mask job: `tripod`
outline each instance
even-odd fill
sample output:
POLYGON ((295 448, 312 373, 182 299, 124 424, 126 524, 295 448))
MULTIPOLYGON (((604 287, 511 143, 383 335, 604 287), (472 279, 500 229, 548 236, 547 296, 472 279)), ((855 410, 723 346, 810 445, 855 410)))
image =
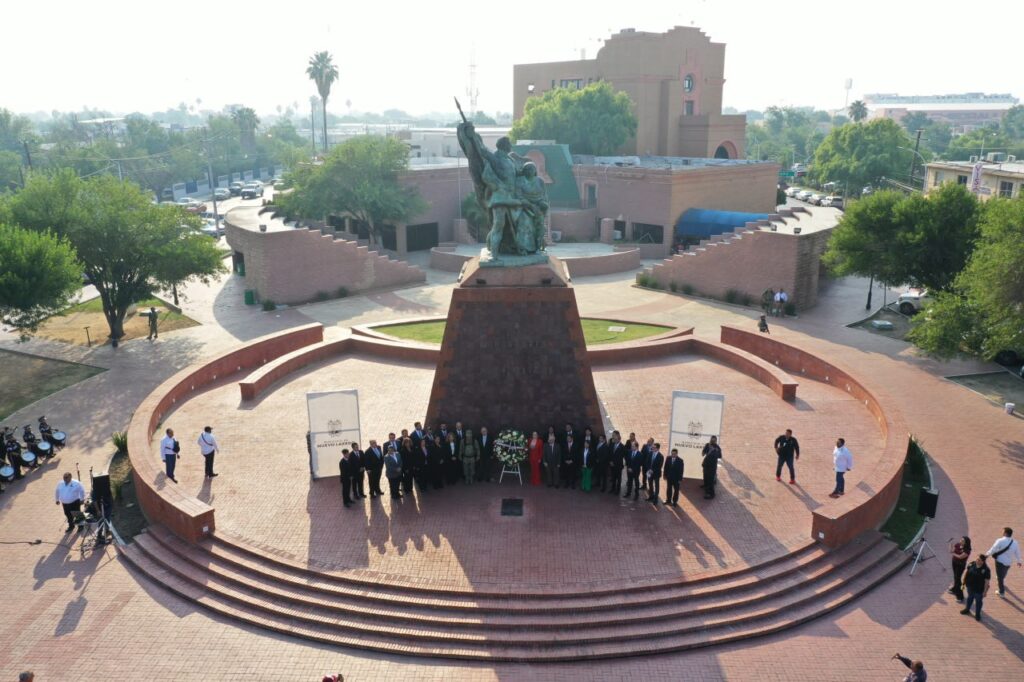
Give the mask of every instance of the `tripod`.
POLYGON ((926 539, 927 526, 930 518, 926 516, 921 537, 917 544, 916 555, 909 575, 913 575, 919 562, 922 560, 923 554, 926 548, 932 554, 932 558, 937 558, 937 555, 926 539))
POLYGON ((84 559, 86 552, 108 544, 114 538, 110 521, 106 518, 103 502, 94 502, 98 513, 95 517, 86 517, 79 523, 83 530, 80 548, 81 555, 84 559))

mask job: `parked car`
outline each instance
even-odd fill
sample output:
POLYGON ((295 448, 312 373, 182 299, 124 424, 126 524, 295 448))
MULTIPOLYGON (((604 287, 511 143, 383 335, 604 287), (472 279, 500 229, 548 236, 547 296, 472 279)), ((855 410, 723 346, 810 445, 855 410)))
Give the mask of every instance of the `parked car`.
POLYGON ((791 197, 795 197, 801 190, 799 187, 789 186, 785 191, 786 196, 791 197))
POLYGON ((213 193, 214 198, 218 201, 222 201, 228 199, 232 196, 229 189, 221 188, 216 188, 213 193))
POLYGON ((173 190, 169 188, 164 188, 161 193, 161 201, 174 201, 174 194, 173 190))
POLYGON ((905 315, 911 315, 915 314, 932 302, 933 298, 929 291, 922 289, 910 288, 899 296, 896 301, 896 305, 899 312, 905 315))
POLYGON ((241 192, 241 197, 244 199, 251 199, 261 197, 263 196, 264 189, 262 183, 258 182, 250 182, 244 186, 241 192))
POLYGON ((861 192, 862 196, 868 196, 874 193, 875 190, 872 186, 868 185, 863 188, 861 192))
POLYGON ((839 209, 843 209, 843 197, 839 195, 830 195, 825 197, 822 201, 820 205, 824 207, 831 207, 839 209))
POLYGON ((239 181, 229 183, 229 191, 232 196, 240 196, 245 184, 239 181))
POLYGON ((811 196, 813 196, 814 192, 807 190, 802 190, 796 194, 796 198, 802 201, 806 202, 810 200, 811 196))
POLYGON ((278 178, 274 180, 272 185, 275 190, 280 189, 284 189, 287 185, 286 181, 282 178, 278 178))
POLYGON ((221 235, 220 231, 218 231, 216 224, 212 221, 208 221, 199 229, 202 233, 215 239, 218 239, 221 235))
POLYGON ((199 214, 205 212, 207 209, 207 204, 191 198, 185 197, 176 201, 176 204, 191 213, 199 214))
POLYGON ((825 195, 818 193, 814 193, 808 200, 808 202, 814 205, 821 205, 821 202, 825 199, 825 195))

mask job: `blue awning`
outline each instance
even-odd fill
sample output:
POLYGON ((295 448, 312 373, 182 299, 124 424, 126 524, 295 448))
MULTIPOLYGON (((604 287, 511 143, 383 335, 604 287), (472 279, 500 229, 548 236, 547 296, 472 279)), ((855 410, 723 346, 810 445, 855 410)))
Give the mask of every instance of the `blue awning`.
POLYGON ((675 232, 677 239, 684 235, 694 237, 705 238, 730 231, 751 221, 767 219, 770 214, 762 213, 753 213, 693 208, 684 212, 676 223, 675 232))

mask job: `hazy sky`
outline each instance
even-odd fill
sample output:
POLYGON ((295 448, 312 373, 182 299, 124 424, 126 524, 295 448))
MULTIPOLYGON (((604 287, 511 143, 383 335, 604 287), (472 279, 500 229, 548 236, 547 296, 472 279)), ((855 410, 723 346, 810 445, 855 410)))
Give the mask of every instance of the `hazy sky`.
POLYGON ((265 114, 296 101, 305 112, 316 89, 303 73, 310 54, 318 50, 330 50, 341 73, 327 108, 344 114, 349 99, 353 110, 376 111, 395 107, 414 113, 451 110, 453 94, 466 102, 470 58, 475 48, 480 110, 512 110, 512 64, 577 58, 582 48, 591 59, 606 37, 624 27, 661 32, 675 25, 697 25, 715 41, 727 43, 724 105, 742 109, 781 105, 843 106, 845 78, 853 78, 851 101, 866 92, 925 94, 971 91, 1008 92, 1024 99, 1024 74, 1019 43, 1013 37, 1024 23, 1024 1, 977 5, 961 0, 863 0, 853 3, 789 3, 758 0, 550 0, 546 2, 339 2, 296 0, 263 3, 180 0, 170 3, 109 1, 100 4, 61 0, 13 0, 3 4, 4 29, 0 47, 0 106, 22 112, 78 109, 84 106, 123 112, 163 110, 183 102, 216 109, 231 103, 246 104, 265 114))

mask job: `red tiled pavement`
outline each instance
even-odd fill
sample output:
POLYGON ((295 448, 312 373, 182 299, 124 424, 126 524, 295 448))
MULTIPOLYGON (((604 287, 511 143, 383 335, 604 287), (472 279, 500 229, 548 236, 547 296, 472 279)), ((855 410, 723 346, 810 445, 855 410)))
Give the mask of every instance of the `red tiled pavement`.
MULTIPOLYGON (((347 679, 658 679, 859 680, 902 679, 905 669, 888 659, 895 650, 924 659, 934 680, 970 675, 1004 680, 1024 676, 1024 572, 1015 567, 1010 571, 1008 600, 989 597, 983 624, 956 614, 955 604, 943 593, 950 577, 945 555, 920 567, 913 578, 902 573, 856 603, 829 616, 783 634, 709 650, 581 666, 449 665, 396 657, 354 654, 256 631, 206 614, 129 573, 112 555, 83 559, 59 546, 62 519, 50 496, 61 471, 75 463, 101 466, 109 454, 105 434, 125 425, 130 406, 175 368, 237 342, 211 325, 169 335, 153 346, 126 344, 116 356, 108 348, 86 354, 36 342, 21 348, 47 355, 83 357, 112 370, 17 413, 10 422, 25 423, 41 409, 79 438, 47 472, 0 495, 0 542, 15 543, 41 538, 45 545, 0 544, 5 580, 0 583, 0 602, 8 615, 0 625, 0 676, 11 678, 21 669, 33 668, 41 680, 105 679, 231 679, 242 674, 254 679, 312 680, 329 671, 344 671, 347 679)), ((940 511, 928 535, 941 553, 945 538, 967 532, 984 549, 1006 524, 1024 529, 1019 493, 1024 477, 1024 423, 940 376, 978 367, 975 363, 942 364, 914 357, 904 344, 840 325, 856 319, 863 307, 862 282, 835 284, 810 315, 773 324, 773 334, 857 371, 869 386, 878 385, 900 401, 906 420, 932 454, 940 511)), ((752 312, 628 287, 626 278, 595 278, 577 288, 583 312, 695 325, 698 334, 715 339, 720 322, 753 325, 752 312)), ((222 304, 220 287, 207 298, 197 297, 189 304, 239 337, 252 338, 278 324, 296 324, 303 316, 292 311, 277 318, 222 304)), ((376 313, 357 297, 350 308, 365 322, 376 313)), ((407 300, 427 308, 417 289, 407 300)), ((379 319, 402 316, 382 309, 379 319)), ((334 315, 337 308, 306 313, 334 315)), ((596 554, 609 551, 603 546, 589 549, 596 554)))

